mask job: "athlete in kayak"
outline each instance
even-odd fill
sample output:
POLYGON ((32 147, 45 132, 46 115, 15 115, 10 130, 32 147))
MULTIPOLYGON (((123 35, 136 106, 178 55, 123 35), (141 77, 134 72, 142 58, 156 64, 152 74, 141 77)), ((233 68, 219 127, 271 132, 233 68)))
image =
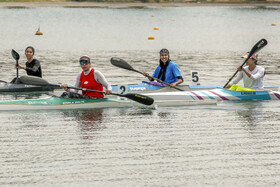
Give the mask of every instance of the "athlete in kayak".
MULTIPOLYGON (((265 75, 265 69, 257 64, 258 60, 258 56, 256 55, 252 55, 248 60, 245 67, 238 67, 238 72, 239 70, 237 77, 228 84, 225 88, 229 88, 230 90, 243 91, 262 91, 264 90, 264 86, 263 79, 265 75), (244 88, 240 86, 236 85, 243 77, 244 88)), ((241 58, 247 58, 249 54, 248 52, 246 55, 241 58)))
MULTIPOLYGON (((178 66, 176 66, 178 65, 171 60, 170 61, 169 51, 166 49, 161 49, 160 52, 160 57, 159 64, 152 76, 153 77, 157 78, 169 84, 170 84, 171 87, 174 87, 184 81, 178 66)), ((144 72, 143 73, 144 76, 149 75, 148 73, 144 72)), ((153 81, 153 79, 149 78, 150 81, 153 81)))
MULTIPOLYGON (((84 55, 79 59, 80 67, 81 67, 83 71, 77 76, 76 81, 75 87, 79 88, 83 88, 100 91, 103 91, 103 85, 106 89, 105 94, 108 95, 112 92, 112 88, 110 84, 107 81, 103 74, 99 71, 95 69, 91 68, 90 58, 88 56, 84 55)), ((102 93, 87 91, 82 91, 82 95, 78 94, 78 90, 70 90, 67 88, 68 86, 67 84, 63 84, 60 86, 69 92, 64 92, 61 97, 74 98, 93 98, 91 97, 98 98, 104 98, 104 94, 102 93)))
POLYGON ((32 46, 28 46, 25 50, 25 56, 26 54, 27 62, 26 61, 25 66, 19 65, 21 64, 15 65, 15 68, 23 69, 26 70, 27 75, 37 76, 38 77, 42 77, 42 72, 40 62, 36 59, 34 57, 35 50, 32 46))

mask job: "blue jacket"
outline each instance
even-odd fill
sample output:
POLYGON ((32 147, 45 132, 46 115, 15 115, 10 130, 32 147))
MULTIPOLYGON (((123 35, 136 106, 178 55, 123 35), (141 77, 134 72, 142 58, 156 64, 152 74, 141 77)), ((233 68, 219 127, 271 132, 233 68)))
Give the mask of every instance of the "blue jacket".
MULTIPOLYGON (((169 84, 173 83, 177 81, 178 81, 178 77, 182 77, 182 76, 178 67, 177 64, 172 61, 170 61, 166 69, 165 77, 165 81, 164 79, 163 81, 169 84)), ((159 64, 155 71, 153 75, 153 77, 158 78, 159 72, 160 74, 161 67, 159 64)), ((162 77, 162 74, 161 77, 159 79, 163 78, 162 77)))

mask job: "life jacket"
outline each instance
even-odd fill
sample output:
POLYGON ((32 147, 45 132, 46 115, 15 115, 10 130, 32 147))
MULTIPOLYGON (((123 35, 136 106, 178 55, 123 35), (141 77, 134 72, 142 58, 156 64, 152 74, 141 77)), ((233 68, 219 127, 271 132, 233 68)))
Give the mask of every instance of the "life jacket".
MULTIPOLYGON (((80 78, 81 88, 91 89, 92 90, 103 91, 103 85, 97 82, 94 77, 94 69, 91 69, 90 73, 87 75, 84 74, 84 72, 82 72, 80 78)), ((104 94, 102 93, 87 91, 82 91, 82 94, 90 97, 103 98, 104 98, 104 94)))

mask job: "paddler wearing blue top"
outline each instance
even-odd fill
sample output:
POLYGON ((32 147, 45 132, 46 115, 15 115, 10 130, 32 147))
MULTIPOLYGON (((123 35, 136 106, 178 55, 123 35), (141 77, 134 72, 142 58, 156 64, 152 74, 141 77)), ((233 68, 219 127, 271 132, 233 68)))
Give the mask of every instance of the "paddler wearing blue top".
MULTIPOLYGON (((264 86, 263 79, 265 75, 265 69, 257 64, 258 62, 258 56, 256 55, 252 55, 248 60, 245 67, 238 67, 238 71, 239 71, 236 78, 231 81, 225 88, 229 88, 230 90, 243 91, 262 91, 264 90, 264 86), (243 87, 236 85, 241 79, 243 79, 244 87, 243 87)), ((246 55, 241 58, 248 58, 249 53, 246 54, 246 55)))
MULTIPOLYGON (((103 91, 103 86, 106 88, 105 93, 107 95, 111 94, 112 90, 111 86, 107 81, 104 75, 99 71, 95 69, 91 68, 91 64, 90 59, 87 55, 83 55, 85 56, 80 57, 79 61, 80 67, 84 70, 80 73, 79 73, 76 79, 75 87, 80 88, 84 88, 92 90, 103 91)), ((63 84, 60 86, 69 92, 62 93, 62 97, 73 98, 104 98, 104 94, 102 93, 95 92, 89 91, 82 91, 82 95, 78 94, 78 90, 74 90, 66 88, 69 86, 67 84, 63 84)))
POLYGON ((40 63, 37 59, 34 58, 35 50, 32 46, 28 46, 25 50, 25 56, 26 54, 27 62, 24 64, 27 66, 23 66, 19 64, 14 66, 16 67, 14 68, 20 68, 26 70, 27 75, 37 76, 38 77, 42 77, 42 71, 40 63))
MULTIPOLYGON (((152 77, 157 78, 169 84, 170 84, 171 87, 174 87, 184 81, 180 71, 179 68, 176 63, 171 60, 170 59, 169 51, 166 49, 161 49, 160 52, 160 57, 159 64, 156 69, 152 76, 152 77)), ((144 72, 143 73, 144 76, 149 75, 148 73, 144 72)), ((153 79, 149 78, 150 81, 153 81, 153 79)))

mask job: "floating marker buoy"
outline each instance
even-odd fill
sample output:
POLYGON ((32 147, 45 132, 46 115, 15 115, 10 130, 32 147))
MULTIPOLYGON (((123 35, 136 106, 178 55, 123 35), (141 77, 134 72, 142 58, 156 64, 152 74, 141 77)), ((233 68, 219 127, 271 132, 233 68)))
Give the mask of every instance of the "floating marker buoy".
POLYGON ((39 27, 35 34, 36 35, 43 35, 43 33, 44 32, 40 31, 40 27, 39 27))
POLYGON ((276 24, 274 23, 270 24, 273 26, 276 26, 276 24))
POLYGON ((154 30, 159 30, 159 28, 158 27, 154 27, 154 30))
POLYGON ((176 21, 176 19, 172 19, 172 21, 176 21))
POLYGON ((149 35, 148 40, 154 40, 154 36, 150 36, 149 35))
POLYGON ((152 17, 155 17, 154 13, 153 15, 152 13, 152 17))
POLYGON ((43 35, 43 32, 41 31, 37 31, 35 35, 43 35))

